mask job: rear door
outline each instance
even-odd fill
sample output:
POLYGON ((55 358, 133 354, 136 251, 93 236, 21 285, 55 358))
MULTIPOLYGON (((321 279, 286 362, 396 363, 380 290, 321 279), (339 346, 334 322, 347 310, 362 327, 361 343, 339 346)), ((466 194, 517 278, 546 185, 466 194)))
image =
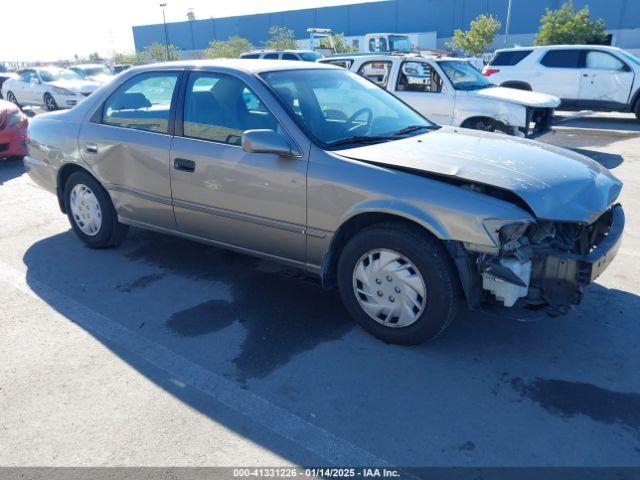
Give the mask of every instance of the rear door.
POLYGON ((578 49, 551 49, 542 55, 540 60, 531 73, 532 79, 531 83, 534 90, 539 92, 551 94, 559 97, 564 100, 569 100, 576 101, 579 97, 581 68, 584 66, 584 50, 578 49))
POLYGON ((415 61, 404 61, 400 66, 397 76, 397 80, 389 90, 395 95, 434 122, 441 125, 451 125, 453 118, 455 99, 455 90, 450 86, 446 85, 442 74, 437 70, 435 66, 427 62, 415 61))
POLYGON ((184 88, 183 101, 177 113, 177 129, 171 152, 171 179, 175 214, 178 226, 182 232, 247 249, 299 261, 305 261, 306 189, 307 158, 284 158, 274 154, 245 152, 240 145, 242 132, 251 129, 272 129, 291 139, 263 101, 243 79, 229 73, 218 72, 191 72, 184 88))
POLYGON ((590 50, 585 52, 585 68, 581 71, 579 100, 584 101, 590 101, 608 103, 627 104, 634 79, 634 74, 627 64, 617 57, 607 52, 598 50, 590 50))
POLYGON ((182 72, 175 70, 140 73, 130 78, 111 94, 91 120, 82 126, 79 138, 79 145, 82 157, 110 194, 119 216, 133 222, 174 230, 176 225, 171 202, 169 155, 173 131, 171 116, 171 105, 176 102, 177 87, 182 72))

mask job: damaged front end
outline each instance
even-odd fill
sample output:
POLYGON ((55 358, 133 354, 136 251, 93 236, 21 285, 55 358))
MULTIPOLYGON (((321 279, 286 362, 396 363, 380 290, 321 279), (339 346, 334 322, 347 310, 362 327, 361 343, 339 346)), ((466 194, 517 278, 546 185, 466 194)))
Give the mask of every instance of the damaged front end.
POLYGON ((621 205, 614 205, 592 223, 539 221, 535 223, 519 222, 496 226, 489 221, 485 228, 493 233, 496 241, 496 248, 489 248, 471 244, 448 245, 460 272, 463 286, 471 308, 485 308, 508 307, 522 319, 523 313, 543 311, 553 316, 566 313, 575 305, 580 303, 584 287, 595 280, 608 266, 616 255, 620 245, 625 221, 624 213, 621 205))

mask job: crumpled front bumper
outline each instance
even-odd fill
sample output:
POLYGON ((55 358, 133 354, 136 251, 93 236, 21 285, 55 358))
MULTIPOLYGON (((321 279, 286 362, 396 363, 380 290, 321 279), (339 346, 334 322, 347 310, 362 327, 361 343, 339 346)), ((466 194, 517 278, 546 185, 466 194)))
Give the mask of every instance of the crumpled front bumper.
POLYGON ((567 252, 555 252, 546 256, 545 262, 540 281, 546 300, 553 305, 562 305, 566 307, 580 302, 583 287, 591 283, 609 266, 619 250, 621 244, 625 221, 624 211, 620 205, 615 205, 612 209, 612 223, 605 238, 586 255, 580 255, 567 252))

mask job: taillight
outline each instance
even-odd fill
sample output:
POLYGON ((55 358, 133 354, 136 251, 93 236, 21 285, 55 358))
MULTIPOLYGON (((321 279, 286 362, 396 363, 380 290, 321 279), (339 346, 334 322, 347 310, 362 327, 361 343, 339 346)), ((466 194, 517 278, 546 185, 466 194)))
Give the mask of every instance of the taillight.
POLYGON ((488 68, 483 71, 483 75, 487 77, 488 77, 496 73, 498 73, 501 71, 498 69, 494 69, 488 68))

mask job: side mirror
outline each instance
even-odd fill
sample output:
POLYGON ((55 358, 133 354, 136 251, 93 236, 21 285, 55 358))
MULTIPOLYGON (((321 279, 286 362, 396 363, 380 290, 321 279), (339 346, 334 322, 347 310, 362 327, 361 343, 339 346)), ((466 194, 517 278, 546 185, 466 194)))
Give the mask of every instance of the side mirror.
POLYGON ((288 140, 280 134, 272 130, 264 129, 258 129, 254 130, 248 130, 243 133, 241 137, 241 145, 243 149, 248 152, 259 153, 269 153, 278 155, 291 157, 300 156, 301 153, 292 148, 288 140))

